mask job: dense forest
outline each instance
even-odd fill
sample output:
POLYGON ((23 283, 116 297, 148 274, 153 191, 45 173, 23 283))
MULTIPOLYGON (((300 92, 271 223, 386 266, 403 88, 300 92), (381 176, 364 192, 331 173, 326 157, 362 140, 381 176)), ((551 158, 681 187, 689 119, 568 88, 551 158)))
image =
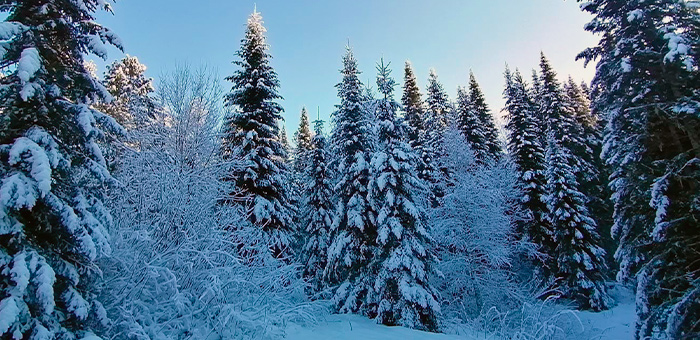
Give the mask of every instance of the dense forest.
POLYGON ((560 76, 543 52, 533 70, 475 70, 503 74, 505 108, 490 108, 474 72, 451 99, 433 69, 423 90, 409 61, 397 66, 381 58, 375 64, 376 82, 361 82, 358 61, 349 45, 339 62, 336 109, 326 123, 304 109, 290 144, 283 123, 280 89, 282 85, 272 64, 261 13, 254 11, 248 19, 243 40, 232 58, 238 70, 224 78, 205 67, 179 66, 154 83, 136 57, 126 55, 98 76, 91 56, 107 59, 106 44, 123 49, 118 35, 95 21, 96 11, 112 11, 106 0, 6 0, 0 6, 6 17, 0 25, 0 326, 1 339, 284 339, 287 324, 312 325, 328 313, 361 315, 383 325, 460 335, 468 329, 505 339, 573 339, 562 317, 568 310, 603 312, 618 305, 616 291, 628 289, 635 295, 634 339, 700 339, 700 3, 689 0, 600 0, 578 1, 594 19, 584 27, 601 39, 577 57, 597 70, 591 84, 560 76))

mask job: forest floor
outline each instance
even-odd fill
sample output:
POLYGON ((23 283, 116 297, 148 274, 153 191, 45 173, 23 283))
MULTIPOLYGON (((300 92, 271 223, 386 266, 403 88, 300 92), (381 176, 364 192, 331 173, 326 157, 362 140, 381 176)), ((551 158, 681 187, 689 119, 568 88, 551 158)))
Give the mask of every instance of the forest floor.
MULTIPOLYGON (((497 340, 495 337, 476 331, 471 334, 454 335, 433 333, 417 331, 401 327, 391 327, 380 325, 369 319, 358 315, 329 315, 317 325, 310 327, 303 327, 293 324, 288 326, 286 339, 291 340, 429 340, 497 340)), ((561 336, 562 339, 601 340, 632 340, 635 316, 634 297, 628 290, 621 289, 610 293, 616 299, 616 306, 607 311, 596 313, 591 312, 577 311, 573 313, 576 317, 568 329, 567 334, 561 336)))

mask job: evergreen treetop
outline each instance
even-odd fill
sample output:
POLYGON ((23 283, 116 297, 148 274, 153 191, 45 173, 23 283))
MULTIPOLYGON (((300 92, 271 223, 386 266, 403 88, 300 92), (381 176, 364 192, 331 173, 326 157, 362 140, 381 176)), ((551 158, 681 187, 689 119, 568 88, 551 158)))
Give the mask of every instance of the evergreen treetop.
POLYGON ((261 15, 256 11, 251 14, 247 22, 246 32, 237 55, 240 59, 232 62, 240 68, 226 79, 233 83, 231 91, 225 97, 225 105, 231 109, 224 122, 223 131, 222 151, 225 159, 238 159, 245 165, 239 169, 234 169, 227 177, 248 199, 252 207, 252 213, 249 218, 250 222, 262 228, 270 239, 266 241, 275 255, 280 256, 287 252, 291 241, 293 207, 289 203, 287 183, 288 172, 286 164, 287 154, 285 147, 286 136, 280 140, 280 124, 282 108, 276 101, 282 98, 278 93, 279 82, 276 73, 270 64, 270 57, 261 15))

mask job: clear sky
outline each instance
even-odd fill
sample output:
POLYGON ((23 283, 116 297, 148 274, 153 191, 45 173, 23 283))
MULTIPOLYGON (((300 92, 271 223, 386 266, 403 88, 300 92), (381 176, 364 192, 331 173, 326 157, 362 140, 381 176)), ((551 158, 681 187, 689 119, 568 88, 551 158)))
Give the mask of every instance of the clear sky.
MULTIPOLYGON (((594 45, 596 38, 582 28, 590 17, 579 10, 576 1, 552 0, 316 0, 120 0, 114 6, 114 15, 101 13, 97 20, 115 31, 123 40, 126 53, 138 57, 148 68, 147 75, 156 78, 178 63, 186 62, 192 65, 206 64, 217 69, 222 78, 231 74, 235 69, 231 62, 243 36, 246 20, 256 3, 265 23, 273 57, 272 64, 280 77, 287 130, 290 136, 296 130, 300 108, 305 104, 315 120, 318 107, 322 118, 326 120, 338 102, 335 85, 340 79, 341 58, 348 40, 358 58, 362 81, 375 83, 375 63, 381 58, 391 62, 394 77, 402 86, 404 61, 411 59, 424 95, 429 69, 435 68, 450 97, 455 98, 457 85, 467 85, 469 69, 473 70, 484 91, 493 112, 499 114, 502 107, 503 73, 506 62, 529 76, 532 68, 538 67, 539 52, 544 50, 562 79, 570 74, 577 80, 590 81, 594 72, 593 67, 583 68, 583 61, 575 61, 575 56, 586 47, 594 45)), ((115 49, 111 50, 109 62, 123 56, 115 49)), ((96 60, 102 72, 105 63, 96 60)), ((229 90, 231 84, 224 82, 225 91, 229 90)), ((401 88, 397 86, 397 100, 401 94, 401 88)))

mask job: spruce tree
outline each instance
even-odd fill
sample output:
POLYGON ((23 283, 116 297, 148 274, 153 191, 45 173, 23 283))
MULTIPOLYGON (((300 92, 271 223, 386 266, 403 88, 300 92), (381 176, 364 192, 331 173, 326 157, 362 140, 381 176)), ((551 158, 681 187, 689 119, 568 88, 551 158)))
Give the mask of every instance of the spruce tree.
MULTIPOLYGON (((231 92, 225 96, 225 105, 231 109, 224 122, 223 133, 222 152, 225 159, 234 159, 242 161, 243 167, 233 169, 226 177, 237 189, 242 191, 252 206, 252 213, 248 215, 250 222, 264 230, 269 239, 265 241, 274 255, 278 257, 287 255, 291 241, 293 208, 289 202, 287 184, 288 172, 286 162, 287 154, 283 142, 280 138, 278 123, 281 119, 282 108, 277 102, 281 97, 278 93, 279 82, 275 71, 271 66, 262 18, 256 10, 248 19, 246 32, 237 55, 240 59, 233 62, 241 68, 226 79, 234 83, 231 92)), ((240 200, 229 200, 233 204, 239 204, 240 200)))
MULTIPOLYGON (((517 70, 512 75, 509 69, 506 69, 505 74, 506 85, 504 93, 508 138, 508 151, 518 169, 520 179, 524 192, 521 202, 521 206, 526 214, 527 219, 520 224, 519 235, 527 240, 537 243, 547 240, 546 236, 549 232, 550 228, 546 220, 547 208, 542 198, 546 191, 545 185, 546 181, 544 176, 545 162, 544 148, 540 143, 540 133, 534 104, 522 75, 517 70)), ((552 245, 545 245, 543 249, 551 249, 552 245)))
POLYGON ((495 161, 499 159, 501 155, 501 150, 498 139, 498 133, 492 116, 489 111, 484 95, 474 75, 470 72, 469 92, 462 88, 458 88, 457 111, 457 124, 460 129, 469 143, 476 158, 480 162, 486 162, 495 161))
POLYGON ((593 21, 587 25, 586 29, 601 36, 600 44, 584 51, 579 57, 589 62, 597 60, 596 74, 593 82, 594 110, 602 114, 606 123, 603 156, 613 172, 610 177, 615 207, 613 233, 619 243, 615 256, 620 263, 619 280, 637 280, 637 339, 695 338, 700 336, 700 267, 700 235, 697 231, 700 215, 697 203, 700 199, 700 163, 698 155, 700 148, 700 121, 697 100, 700 75, 697 62, 700 56, 697 10, 695 3, 681 0, 628 1, 618 0, 595 0, 583 3, 582 9, 594 15, 593 21))
POLYGON ((371 278, 367 271, 367 265, 374 255, 372 246, 377 236, 375 223, 376 217, 367 199, 369 178, 369 158, 371 154, 371 132, 367 122, 356 59, 349 47, 343 58, 342 80, 337 86, 340 103, 333 115, 334 126, 332 139, 337 159, 337 181, 334 187, 338 201, 331 230, 331 242, 328 252, 328 263, 324 272, 324 277, 328 283, 334 286, 339 285, 332 300, 335 312, 350 313, 359 311, 367 292, 372 287, 371 278))
POLYGON ((406 127, 396 116, 399 105, 393 98, 395 83, 390 74, 389 65, 384 65, 383 60, 378 66, 377 84, 380 97, 377 107, 378 150, 373 153, 371 162, 372 176, 370 182, 370 198, 374 209, 377 213, 377 235, 374 254, 370 266, 374 280, 372 289, 367 293, 366 304, 366 313, 385 325, 399 325, 411 328, 434 331, 438 328, 437 317, 440 311, 436 290, 428 283, 428 276, 433 270, 434 255, 430 252, 432 240, 426 228, 421 191, 425 189, 416 174, 417 156, 405 140, 406 127))
MULTIPOLYGON (((577 175, 577 180, 580 185, 580 190, 587 198, 587 204, 592 218, 596 221, 606 253, 612 254, 614 250, 613 241, 610 234, 610 229, 612 225, 612 203, 609 198, 611 193, 608 189, 607 175, 608 171, 601 156, 602 148, 602 132, 601 119, 594 114, 590 107, 589 93, 586 84, 579 85, 570 77, 564 84, 564 92, 567 103, 573 112, 577 131, 582 134, 582 142, 577 149, 572 150, 573 156, 581 159, 582 170, 577 175)), ((615 261, 610 256, 607 261, 611 264, 615 261)))
MULTIPOLYGON (((541 116, 545 121, 546 131, 548 140, 547 144, 548 148, 553 145, 562 150, 555 152, 550 150, 546 152, 555 154, 564 153, 569 164, 558 164, 547 163, 547 172, 550 173, 556 170, 549 167, 554 166, 566 166, 576 180, 569 182, 567 191, 561 191, 562 196, 568 192, 573 196, 581 192, 581 184, 577 178, 584 178, 585 174, 592 171, 591 166, 584 157, 578 155, 589 153, 581 126, 577 123, 574 110, 568 103, 562 86, 557 79, 556 73, 545 56, 541 53, 540 66, 539 108, 541 116)), ((548 240, 556 245, 555 249, 545 249, 547 254, 552 256, 548 267, 556 269, 552 273, 552 279, 556 279, 556 274, 562 270, 564 265, 559 257, 561 246, 555 236, 562 233, 562 228, 570 228, 566 223, 552 224, 552 237, 548 240)), ((557 183, 550 183, 551 178, 547 177, 548 197, 559 193, 552 192, 557 183)), ((598 248, 601 241, 597 235, 596 238, 584 240, 598 248)), ((579 204, 586 210, 587 217, 589 209, 587 196, 579 204)), ((596 225, 594 220, 590 227, 595 231, 596 225)), ((562 199, 576 200, 574 197, 569 198, 558 197, 562 199)), ((548 201, 551 216, 551 205, 548 201)))
POLYGON ((440 197, 442 197, 444 189, 442 187, 446 177, 446 171, 440 164, 440 160, 444 154, 444 134, 449 123, 450 108, 448 96, 439 80, 435 70, 431 68, 428 82, 424 130, 420 139, 422 140, 420 149, 422 162, 419 172, 419 177, 426 182, 432 193, 432 199, 433 205, 437 204, 440 197))
POLYGON ((117 133, 122 129, 114 119, 94 109, 92 105, 109 99, 109 94, 84 66, 83 54, 91 53, 106 59, 104 42, 120 47, 118 38, 108 29, 95 22, 95 11, 102 7, 110 11, 109 4, 103 1, 84 0, 80 1, 4 1, 0 9, 8 14, 2 24, 2 64, 6 72, 0 80, 0 234, 0 338, 7 339, 93 339, 108 322, 104 309, 97 299, 97 282, 101 273, 95 260, 110 253, 107 230, 111 223, 110 213, 102 204, 103 185, 112 180, 96 139, 103 134, 101 127, 117 133))
POLYGON ((556 245, 552 254, 557 267, 554 271, 554 288, 558 290, 564 298, 574 301, 580 309, 598 311, 609 308, 609 302, 604 283, 603 273, 605 269, 604 250, 599 246, 600 240, 596 230, 596 223, 591 217, 586 206, 586 196, 578 190, 579 185, 575 175, 579 170, 575 168, 570 151, 560 146, 554 138, 554 133, 550 133, 546 159, 547 168, 546 172, 547 188, 547 194, 544 198, 548 208, 547 218, 553 229, 553 240, 556 245))
POLYGON ((154 91, 153 80, 145 76, 146 66, 140 63, 138 58, 128 55, 122 59, 117 61, 107 67, 104 79, 102 83, 112 96, 113 100, 108 103, 96 105, 101 111, 113 117, 123 126, 127 129, 133 129, 145 123, 154 116, 157 106, 155 100, 152 96, 154 91))
POLYGON ((310 127, 308 113, 305 107, 303 107, 300 116, 300 123, 298 129, 294 134, 294 140, 295 144, 294 153, 294 169, 295 173, 302 173, 306 168, 306 155, 313 147, 312 139, 313 135, 310 127))
POLYGON ((410 145, 416 151, 420 150, 421 142, 420 137, 424 130, 425 110, 423 101, 413 68, 410 62, 406 60, 404 71, 404 78, 403 93, 401 101, 404 112, 404 118, 407 123, 408 127, 407 137, 410 145))
POLYGON ((301 212, 305 232, 304 237, 304 244, 301 262, 303 266, 304 276, 310 284, 310 291, 312 295, 320 292, 325 286, 323 279, 323 272, 327 263, 327 252, 330 241, 330 233, 333 216, 333 202, 334 194, 332 188, 332 175, 329 163, 330 159, 326 139, 323 133, 323 121, 317 120, 315 124, 315 133, 311 140, 307 166, 305 170, 305 183, 303 184, 304 202, 301 212))
POLYGON ((281 122, 281 123, 278 130, 279 131, 278 140, 278 141, 281 145, 283 150, 284 150, 285 156, 283 157, 284 161, 288 163, 293 150, 289 143, 288 134, 287 136, 286 128, 283 122, 281 122))

